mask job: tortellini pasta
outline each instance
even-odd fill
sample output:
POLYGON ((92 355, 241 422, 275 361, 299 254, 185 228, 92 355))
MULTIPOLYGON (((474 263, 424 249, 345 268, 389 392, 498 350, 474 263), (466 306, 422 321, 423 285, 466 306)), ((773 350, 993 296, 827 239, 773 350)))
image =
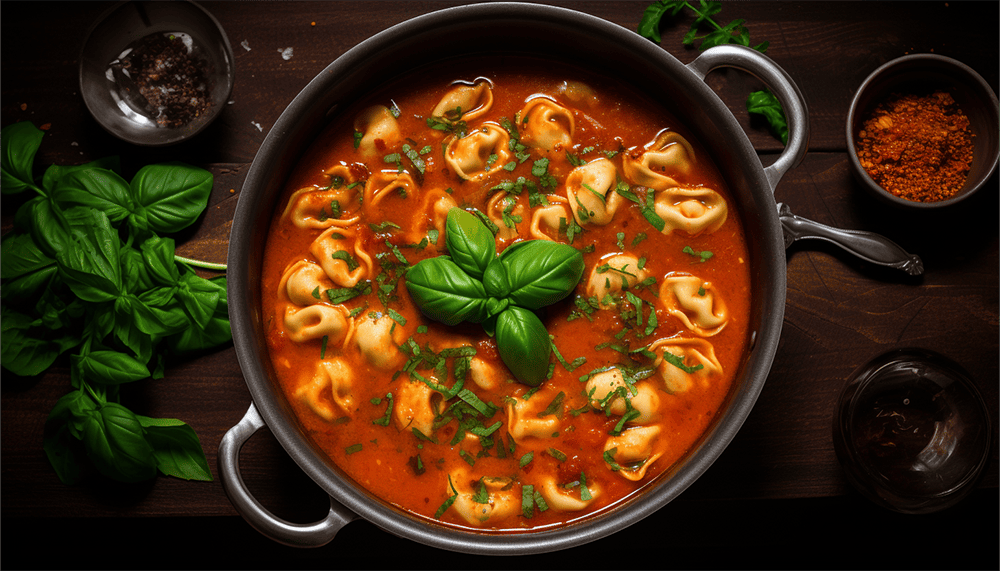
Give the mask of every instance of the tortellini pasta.
POLYGON ((354 210, 358 203, 356 187, 359 186, 347 165, 337 165, 325 171, 330 181, 328 187, 305 187, 293 193, 282 216, 289 217, 295 226, 302 229, 320 229, 334 226, 345 227, 355 224, 360 218, 354 210))
POLYGON ((568 512, 580 511, 585 509, 601 496, 602 490, 599 484, 590 483, 584 484, 578 481, 569 483, 569 485, 559 484, 554 477, 547 477, 538 487, 539 491, 544 498, 548 507, 559 511, 568 512), (585 484, 589 498, 584 500, 582 491, 585 484))
POLYGON ((403 327, 387 315, 369 315, 358 317, 355 338, 357 348, 369 363, 379 369, 387 370, 396 367, 404 359, 404 354, 399 350, 399 346, 406 338, 408 334, 403 327))
POLYGON ((636 415, 627 422, 631 424, 648 424, 658 419, 659 415, 660 398, 655 387, 648 383, 643 382, 630 386, 626 383, 621 372, 617 367, 592 375, 585 384, 585 391, 589 398, 592 407, 620 417, 632 410, 636 411, 636 415))
POLYGON ((315 339, 327 338, 328 342, 337 345, 346 340, 353 328, 353 321, 346 309, 341 306, 333 306, 321 304, 312 305, 302 308, 289 304, 284 315, 284 326, 289 338, 293 341, 299 343, 315 339))
POLYGON ((627 429, 619 435, 610 437, 606 440, 604 450, 622 467, 616 473, 627 479, 635 481, 641 480, 645 475, 646 470, 663 454, 655 447, 656 439, 661 436, 662 429, 658 424, 649 426, 639 426, 627 429))
POLYGON ((701 387, 707 387, 711 379, 722 375, 723 369, 715 354, 713 345, 703 338, 674 337, 658 340, 650 345, 649 350, 656 355, 655 365, 657 373, 668 393, 675 394, 685 392, 691 389, 696 381, 701 387))
POLYGON ((615 191, 617 183, 617 169, 609 159, 602 157, 584 165, 574 168, 567 177, 565 183, 568 202, 577 222, 582 225, 591 224, 603 226, 611 222, 623 198, 615 191))
POLYGON ((497 192, 490 200, 487 205, 487 216, 498 228, 496 239, 500 242, 506 242, 512 240, 518 236, 518 224, 527 218, 524 205, 519 202, 518 197, 501 192, 497 192))
POLYGON ((434 117, 443 118, 449 121, 471 121, 489 112, 493 103, 493 91, 491 82, 483 77, 470 84, 456 82, 455 86, 446 93, 434 108, 431 114, 434 117))
POLYGON ((354 287, 361 281, 368 278, 372 272, 373 264, 372 258, 365 250, 354 229, 331 227, 318 236, 310 246, 309 251, 317 260, 331 281, 341 287, 354 287))
POLYGON ((349 365, 342 359, 337 358, 327 361, 321 361, 317 367, 312 377, 303 382, 295 389, 294 396, 311 409, 314 413, 327 422, 332 422, 338 415, 334 404, 345 414, 350 415, 355 409, 355 402, 352 393, 352 386, 354 374, 349 365))
POLYGON ((546 438, 558 431, 561 423, 558 417, 554 415, 539 417, 538 412, 531 403, 538 402, 542 398, 534 398, 530 401, 519 400, 507 403, 507 425, 510 436, 519 443, 528 438, 546 438))
POLYGON ((669 313, 681 320, 685 327, 697 335, 704 337, 713 336, 724 328, 729 319, 729 314, 724 301, 712 283, 704 281, 696 276, 683 274, 667 275, 660 288, 660 300, 669 313))
POLYGON ((567 149, 572 145, 575 126, 575 120, 572 111, 553 100, 546 97, 539 96, 530 99, 518 114, 519 120, 520 139, 523 144, 546 152, 550 151, 567 149))
POLYGON ((485 487, 486 495, 485 502, 480 503, 477 497, 479 490, 470 490, 466 483, 469 479, 466 471, 460 470, 450 474, 446 491, 448 496, 454 496, 452 507, 466 523, 475 526, 482 526, 492 519, 498 519, 519 513, 521 509, 521 499, 515 494, 508 478, 483 478, 481 485, 485 487))
POLYGON ((405 200, 416 196, 419 189, 410 174, 396 170, 384 170, 376 173, 367 180, 364 193, 364 207, 369 210, 376 208, 387 198, 393 197, 405 200))
POLYGON ((434 430, 434 420, 439 412, 437 406, 441 400, 442 396, 422 381, 412 379, 407 381, 402 381, 394 397, 393 415, 397 426, 400 430, 408 430, 415 429, 425 436, 431 435, 434 430))
POLYGON ((711 233, 721 228, 727 219, 728 207, 724 199, 714 190, 707 188, 690 188, 672 187, 656 193, 654 208, 655 212, 665 223, 662 232, 668 235, 677 229, 693 236, 703 233, 711 233))
POLYGON ((445 160, 457 176, 466 180, 479 180, 503 168, 506 163, 510 160, 511 154, 509 147, 509 135, 505 129, 496 123, 489 122, 483 124, 474 131, 461 138, 451 137, 445 150, 445 160))
POLYGON ((634 184, 660 190, 679 185, 674 177, 683 176, 689 173, 695 160, 694 150, 690 143, 678 133, 667 130, 661 132, 654 140, 646 145, 645 150, 637 156, 627 153, 623 156, 623 168, 625 176, 634 184))
POLYGON ((566 227, 573 215, 565 198, 553 195, 548 198, 549 204, 536 207, 532 212, 529 232, 532 239, 554 240, 559 237, 560 229, 566 227))
POLYGON ((279 291, 283 292, 292 303, 299 306, 306 306, 320 303, 327 289, 331 288, 332 284, 321 266, 311 261, 300 260, 290 264, 282 275, 282 279, 279 285, 279 291))
POLYGON ((631 254, 614 254, 601 259, 600 263, 593 268, 589 277, 586 291, 589 297, 595 297, 603 308, 614 304, 616 301, 608 298, 614 294, 631 288, 648 278, 648 272, 644 269, 639 267, 639 258, 631 254))
POLYGON ((354 131, 362 134, 357 146, 358 151, 363 158, 370 159, 384 155, 386 149, 396 146, 403 138, 397 119, 389 109, 383 105, 375 105, 364 109, 356 118, 354 124, 354 131))

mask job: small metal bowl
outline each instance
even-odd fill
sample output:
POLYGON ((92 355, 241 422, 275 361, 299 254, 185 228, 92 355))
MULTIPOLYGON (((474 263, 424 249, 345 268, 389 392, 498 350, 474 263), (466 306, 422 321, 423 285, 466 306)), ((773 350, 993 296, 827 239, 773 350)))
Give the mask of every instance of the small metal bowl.
POLYGON ((195 135, 207 127, 224 109, 232 91, 234 72, 232 48, 224 31, 216 19, 199 5, 186 0, 165 2, 149 1, 128 1, 115 5, 99 17, 86 36, 80 58, 80 88, 87 108, 101 126, 120 139, 142 146, 164 146, 178 143, 195 135), (139 85, 146 80, 137 71, 140 55, 154 39, 169 36, 179 38, 188 53, 182 61, 193 63, 194 72, 180 76, 189 81, 200 105, 188 108, 156 104, 164 92, 174 93, 173 85, 157 86, 159 93, 145 90, 154 87, 151 82, 141 89, 139 85))
POLYGON ((861 85, 851 103, 846 124, 848 152, 851 168, 860 185, 878 199, 895 206, 915 210, 926 210, 946 207, 963 201, 985 185, 997 167, 1000 150, 998 127, 998 97, 986 81, 972 69, 959 61, 935 54, 913 54, 894 59, 877 68, 861 85), (973 157, 968 177, 963 187, 952 198, 934 202, 921 202, 905 199, 892 194, 873 181, 859 161, 855 141, 864 122, 879 103, 894 93, 927 92, 936 89, 949 91, 964 113, 968 116, 973 137, 973 157))
POLYGON ((877 357, 854 373, 842 391, 834 418, 833 437, 835 450, 849 480, 861 493, 879 505, 903 513, 931 513, 954 505, 974 489, 991 455, 992 430, 989 410, 974 382, 957 363, 937 353, 921 349, 899 349, 877 357))

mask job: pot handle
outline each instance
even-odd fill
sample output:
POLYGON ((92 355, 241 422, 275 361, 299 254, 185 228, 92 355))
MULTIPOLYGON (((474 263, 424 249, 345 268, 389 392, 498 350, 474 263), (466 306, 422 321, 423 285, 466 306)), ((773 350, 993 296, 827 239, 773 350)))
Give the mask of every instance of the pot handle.
POLYGON ((712 47, 706 50, 686 66, 703 81, 708 73, 720 67, 732 67, 748 72, 764 82, 781 102, 788 125, 788 142, 776 161, 769 167, 763 169, 773 194, 782 176, 800 163, 807 151, 809 135, 808 112, 805 100, 800 90, 784 70, 768 57, 761 53, 745 46, 729 44, 712 47))
POLYGON ((238 424, 233 427, 225 434, 220 443, 218 457, 218 467, 223 487, 237 511, 245 518, 250 525, 269 538, 280 543, 294 547, 319 547, 329 543, 343 526, 358 517, 331 497, 330 502, 330 510, 325 518, 312 524, 297 524, 286 521, 273 515, 250 494, 241 477, 238 460, 240 450, 246 441, 266 424, 252 402, 247 412, 238 424))

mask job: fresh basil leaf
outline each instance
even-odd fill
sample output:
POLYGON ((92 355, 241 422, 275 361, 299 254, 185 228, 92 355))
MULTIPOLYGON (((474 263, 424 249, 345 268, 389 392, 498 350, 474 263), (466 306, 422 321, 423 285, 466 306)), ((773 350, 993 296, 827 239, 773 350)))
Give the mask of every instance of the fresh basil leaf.
POLYGON ((0 278, 7 280, 18 278, 55 265, 55 260, 45 254, 38 248, 29 234, 15 233, 9 233, 3 237, 2 243, 0 243, 0 278))
POLYGON ((85 301, 99 303, 113 300, 122 293, 120 242, 117 232, 110 226, 110 222, 106 215, 96 209, 76 207, 66 213, 74 215, 74 221, 87 222, 86 226, 75 224, 72 245, 56 255, 62 278, 78 297, 85 301))
POLYGON ((62 352, 59 345, 44 337, 35 337, 30 330, 35 324, 35 320, 30 316, 10 310, 6 305, 0 311, 1 318, 0 323, 0 361, 5 369, 17 375, 24 376, 34 376, 40 374, 51 365, 62 352))
POLYGON ((500 259, 506 269, 511 303, 529 309, 537 309, 557 302, 569 295, 581 279, 584 269, 583 254, 577 249, 565 244, 544 240, 531 240, 517 243, 509 247, 501 254, 500 259))
POLYGON ((146 291, 156 287, 158 282, 154 281, 144 261, 142 252, 130 246, 123 245, 119 255, 122 277, 123 289, 126 291, 146 291))
POLYGON ((496 258, 496 248, 494 235, 486 225, 482 223, 478 217, 460 208, 455 207, 448 211, 446 225, 446 242, 449 254, 453 262, 475 279, 482 279, 484 272, 491 261, 496 258))
POLYGON ((152 446, 146 441, 144 430, 135 415, 125 407, 117 403, 110 402, 101 404, 99 409, 90 413, 83 427, 83 440, 88 456, 100 473, 112 479, 123 482, 136 482, 146 480, 155 476, 157 471, 157 463, 152 446))
POLYGON ((213 481, 213 476, 197 435, 189 425, 176 419, 157 419, 136 415, 137 419, 145 431, 146 439, 152 447, 159 471, 166 475, 188 480, 213 481))
POLYGON ((113 223, 118 223, 129 215, 135 208, 132 198, 129 185, 123 178, 113 171, 97 168, 71 170, 61 176, 56 183, 53 193, 57 203, 64 208, 79 206, 91 207, 104 212, 113 223))
POLYGON ((40 197, 29 202, 31 208, 24 214, 28 217, 27 226, 33 241, 46 256, 55 258, 57 253, 73 248, 73 241, 69 224, 60 208, 55 207, 47 197, 40 197))
POLYGON ((231 327, 228 317, 228 307, 226 295, 226 280, 225 275, 205 281, 211 286, 217 288, 219 297, 212 316, 202 327, 189 327, 167 338, 171 350, 178 353, 185 353, 207 349, 227 343, 232 339, 231 327))
POLYGON ((406 274, 406 287, 416 304, 427 317, 448 325, 456 325, 464 321, 479 323, 487 317, 486 308, 487 296, 482 283, 467 274, 446 255, 420 261, 409 269, 406 274))
POLYGON ((78 482, 82 475, 82 467, 86 465, 86 457, 79 442, 83 437, 83 427, 91 412, 96 411, 97 405, 85 390, 74 390, 60 398, 49 414, 45 423, 43 433, 43 449, 50 463, 63 483, 67 485, 72 485, 78 482))
POLYGON ((162 285, 170 286, 178 283, 180 275, 174 260, 175 248, 174 240, 167 238, 161 238, 157 236, 153 236, 143 241, 140 247, 144 264, 151 278, 156 282, 162 285))
POLYGON ((103 350, 89 352, 84 355, 76 355, 72 358, 76 366, 80 367, 87 380, 107 384, 121 384, 140 380, 149 377, 150 373, 145 364, 126 354, 117 351, 103 350))
POLYGON ((110 156, 87 163, 79 165, 64 166, 53 164, 48 167, 43 174, 42 181, 42 188, 47 192, 55 191, 58 180, 71 172, 90 169, 103 169, 119 173, 121 172, 120 159, 116 156, 110 156))
POLYGON ((488 296, 500 299, 506 298, 510 293, 510 284, 506 266, 499 257, 489 263, 482 277, 483 285, 488 296))
POLYGON ((58 269, 54 259, 46 255, 38 248, 29 234, 12 232, 4 236, 0 250, 0 279, 3 279, 2 296, 4 300, 23 300, 31 297, 46 286, 56 274, 58 269))
POLYGON ((530 386, 539 386, 547 377, 551 352, 551 345, 547 330, 539 318, 530 310, 515 306, 510 306, 496 317, 496 336, 499 355, 518 381, 530 386))
POLYGON ((0 130, 0 193, 5 194, 15 194, 34 186, 33 169, 34 159, 45 133, 38 129, 30 122, 19 122, 7 126, 0 130))
POLYGON ((193 223, 205 208, 213 185, 213 175, 206 170, 177 162, 170 162, 143 167, 132 180, 130 185, 133 199, 144 208, 149 227, 156 232, 167 233, 177 232, 193 223))

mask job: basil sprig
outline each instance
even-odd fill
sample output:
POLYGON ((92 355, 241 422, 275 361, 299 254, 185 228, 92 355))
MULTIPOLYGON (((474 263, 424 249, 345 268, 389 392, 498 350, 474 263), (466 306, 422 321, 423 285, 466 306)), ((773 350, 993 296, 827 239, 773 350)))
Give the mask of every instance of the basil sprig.
POLYGON ((488 334, 496 336, 499 354, 519 382, 537 387, 548 375, 551 345, 547 330, 534 311, 562 300, 571 293, 583 275, 584 263, 582 254, 570 245, 544 240, 532 240, 516 243, 497 255, 493 233, 476 216, 460 208, 453 208, 448 212, 446 242, 449 254, 423 260, 412 266, 406 274, 406 286, 417 307, 428 317, 447 325, 456 325, 462 322, 481 323, 488 334))
POLYGON ((124 180, 116 157, 75 166, 50 165, 39 179, 34 176, 33 165, 44 134, 28 121, 4 127, 0 133, 0 167, 3 195, 32 191, 36 194, 18 207, 13 230, 3 236, 0 269, 2 288, 0 355, 3 368, 18 376, 34 376, 42 373, 70 350, 69 369, 72 389, 55 404, 45 423, 43 449, 61 481, 75 484, 89 468, 123 483, 145 480, 159 473, 185 479, 212 480, 211 471, 194 429, 179 420, 150 418, 132 412, 121 403, 120 386, 148 378, 162 378, 167 360, 175 355, 212 348, 231 341, 225 277, 206 279, 197 275, 174 251, 174 240, 157 235, 187 228, 200 217, 214 184, 209 171, 180 163, 153 164, 140 169, 131 181, 124 180))

